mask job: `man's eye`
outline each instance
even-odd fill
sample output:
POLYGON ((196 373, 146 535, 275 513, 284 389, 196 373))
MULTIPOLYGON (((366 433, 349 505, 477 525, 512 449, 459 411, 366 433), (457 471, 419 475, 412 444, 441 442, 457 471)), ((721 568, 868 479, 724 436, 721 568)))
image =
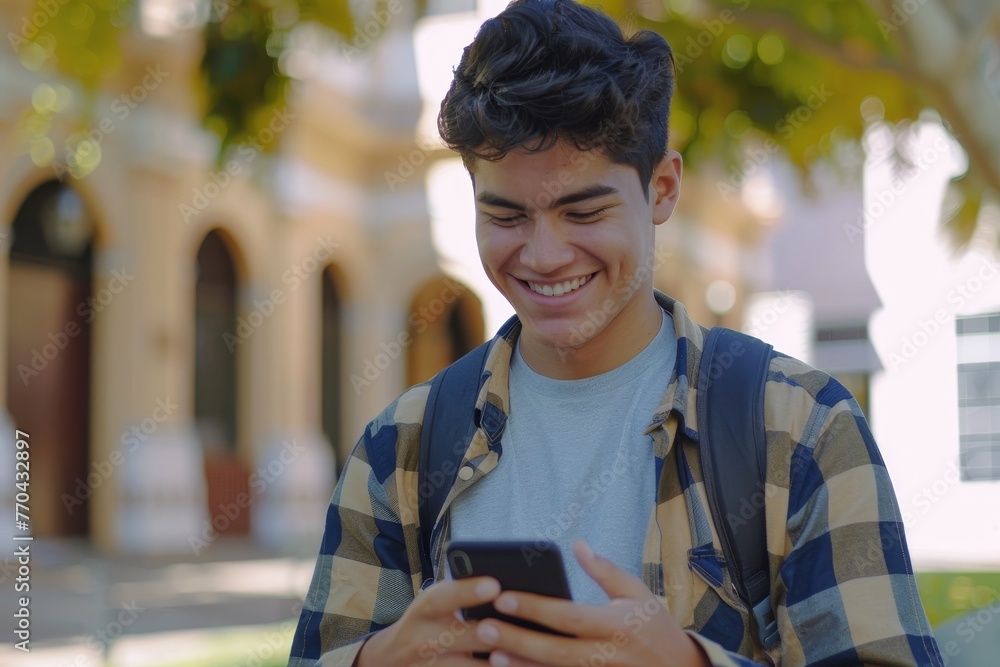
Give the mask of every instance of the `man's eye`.
POLYGON ((606 207, 592 211, 586 212, 573 212, 569 214, 570 217, 578 221, 590 221, 595 220, 602 216, 607 211, 606 207))
POLYGON ((516 215, 514 216, 506 217, 496 216, 492 216, 492 221, 496 222, 500 224, 513 224, 520 221, 525 217, 522 215, 516 215))

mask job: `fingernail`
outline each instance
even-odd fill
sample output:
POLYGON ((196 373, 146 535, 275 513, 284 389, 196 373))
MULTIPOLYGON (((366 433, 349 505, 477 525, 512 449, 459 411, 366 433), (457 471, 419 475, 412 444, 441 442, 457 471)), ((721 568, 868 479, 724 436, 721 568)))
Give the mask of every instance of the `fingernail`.
POLYGON ((510 663, 510 659, 505 654, 498 652, 492 652, 490 655, 490 664, 494 667, 507 667, 510 663))
POLYGON ((499 632, 493 625, 487 624, 480 624, 477 629, 477 635, 480 640, 488 644, 492 644, 499 640, 499 632))
POLYGON ((494 603, 495 608, 502 612, 509 613, 516 611, 517 607, 517 602, 511 595, 501 595, 494 603))
POLYGON ((595 555, 587 542, 581 540, 580 543, 582 552, 584 556, 588 558, 591 558, 595 555))
POLYGON ((494 579, 489 579, 481 582, 476 585, 475 590, 476 595, 483 598, 488 598, 496 596, 500 591, 498 582, 494 579))

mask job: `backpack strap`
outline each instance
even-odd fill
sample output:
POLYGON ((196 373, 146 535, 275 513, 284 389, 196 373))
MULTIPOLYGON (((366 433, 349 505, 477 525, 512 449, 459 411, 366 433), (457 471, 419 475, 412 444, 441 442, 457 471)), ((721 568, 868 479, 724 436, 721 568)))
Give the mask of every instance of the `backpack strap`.
POLYGON ((430 387, 421 428, 418 479, 418 502, 420 526, 420 550, 422 573, 425 581, 434 577, 431 549, 432 529, 452 486, 472 433, 476 427, 474 413, 481 378, 490 346, 489 340, 473 350, 435 376, 430 387))
POLYGON ((756 338, 723 327, 714 327, 707 335, 700 363, 697 404, 700 458, 707 495, 732 581, 738 594, 755 618, 758 638, 765 649, 773 647, 778 641, 777 625, 770 599, 770 575, 763 500, 767 466, 764 415, 764 390, 773 347, 756 338), (753 511, 748 518, 745 509, 748 505, 753 511))

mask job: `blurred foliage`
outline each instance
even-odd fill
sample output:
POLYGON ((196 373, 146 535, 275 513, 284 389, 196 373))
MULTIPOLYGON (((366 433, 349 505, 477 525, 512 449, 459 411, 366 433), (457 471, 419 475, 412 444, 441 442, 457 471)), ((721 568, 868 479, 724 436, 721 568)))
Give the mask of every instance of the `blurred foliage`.
POLYGON ((921 600, 932 627, 936 627, 942 623, 965 615, 972 611, 984 608, 994 603, 1000 595, 1000 572, 917 572, 915 575, 921 600))
MULTIPOLYGON (((867 122, 915 120, 923 107, 948 108, 938 89, 913 75, 912 63, 905 63, 899 29, 880 22, 881 0, 662 0, 582 0, 611 14, 628 32, 649 28, 665 36, 674 49, 678 80, 671 124, 672 146, 681 151, 690 166, 721 157, 730 171, 728 182, 719 186, 737 188, 765 152, 781 149, 805 176, 809 166, 860 139, 867 122)), ((340 39, 342 53, 349 58, 361 28, 376 13, 410 0, 372 0, 368 4, 351 0, 202 0, 204 50, 201 62, 205 125, 221 138, 220 161, 228 147, 254 137, 286 102, 290 70, 283 61, 294 29, 305 22, 318 23, 340 39)), ((65 3, 17 53, 31 70, 51 65, 94 91, 121 67, 121 34, 138 16, 138 2, 153 0, 58 0, 65 3)), ((970 235, 983 189, 999 189, 995 169, 970 169, 970 178, 959 179, 963 197, 950 197, 946 216, 962 238, 970 235)), ((976 148, 977 137, 957 135, 967 150, 976 148)), ((55 0, 34 0, 37 14, 55 0)), ((980 153, 976 157, 980 166, 993 164, 980 153)), ((417 16, 423 13, 427 0, 417 1, 417 16)), ((36 151, 45 154, 50 148, 41 141, 36 151)), ((907 124, 901 124, 898 133, 905 137, 907 124)), ((942 112, 946 124, 954 119, 942 112)))
MULTIPOLYGON (((791 3, 784 0, 634 0, 584 0, 587 5, 600 6, 628 30, 650 29, 666 37, 673 49, 677 68, 677 90, 671 119, 672 145, 692 164, 720 157, 727 163, 731 184, 755 166, 752 149, 773 140, 799 169, 808 187, 808 168, 818 160, 837 156, 846 141, 859 141, 868 122, 898 123, 898 164, 906 165, 905 146, 909 131, 923 109, 941 107, 930 86, 913 78, 911 69, 903 64, 898 27, 887 23, 870 0, 810 0, 791 3)), ((982 173, 958 180, 943 216, 959 242, 971 237, 984 188, 989 186, 982 173)), ((975 138, 958 136, 966 148, 975 138)), ((837 168, 842 164, 835 158, 829 162, 837 168)))
POLYGON ((45 67, 53 67, 81 83, 90 91, 96 89, 109 74, 121 66, 120 33, 130 23, 133 12, 132 0, 61 0, 57 2, 35 0, 30 17, 26 17, 19 32, 11 32, 7 38, 21 63, 29 70, 37 71, 45 67))
POLYGON ((313 22, 328 28, 345 39, 349 37, 354 27, 348 7, 348 0, 215 0, 204 33, 205 49, 201 64, 206 94, 205 125, 219 136, 222 143, 220 158, 226 147, 256 136, 267 124, 273 113, 285 105, 289 76, 280 63, 292 30, 302 22, 313 22))

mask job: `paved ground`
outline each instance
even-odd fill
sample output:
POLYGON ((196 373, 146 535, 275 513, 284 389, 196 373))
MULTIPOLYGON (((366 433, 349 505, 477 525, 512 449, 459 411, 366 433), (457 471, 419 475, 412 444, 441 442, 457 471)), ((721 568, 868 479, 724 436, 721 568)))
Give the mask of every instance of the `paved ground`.
MULTIPOLYGON (((0 667, 228 667, 267 667, 284 664, 298 608, 312 572, 315 555, 277 556, 246 542, 220 540, 199 557, 161 558, 103 558, 81 543, 33 541, 30 580, 30 654, 15 649, 14 624, 18 603, 16 558, 0 557, 0 667)), ((940 626, 936 633, 949 667, 996 667, 1000 660, 1000 603, 940 626)))
POLYGON ((1000 603, 994 601, 991 605, 970 613, 963 617, 943 624, 934 631, 948 667, 994 667, 1000 663, 1000 603))
POLYGON ((279 557, 244 542, 218 542, 198 558, 104 558, 81 543, 33 541, 29 593, 17 593, 17 559, 0 563, 0 665, 42 667, 139 666, 188 663, 219 650, 221 643, 248 642, 245 656, 236 662, 245 665, 268 664, 269 655, 287 650, 298 607, 312 572, 314 557, 279 557), (14 649, 16 616, 21 595, 30 595, 30 655, 14 649))

